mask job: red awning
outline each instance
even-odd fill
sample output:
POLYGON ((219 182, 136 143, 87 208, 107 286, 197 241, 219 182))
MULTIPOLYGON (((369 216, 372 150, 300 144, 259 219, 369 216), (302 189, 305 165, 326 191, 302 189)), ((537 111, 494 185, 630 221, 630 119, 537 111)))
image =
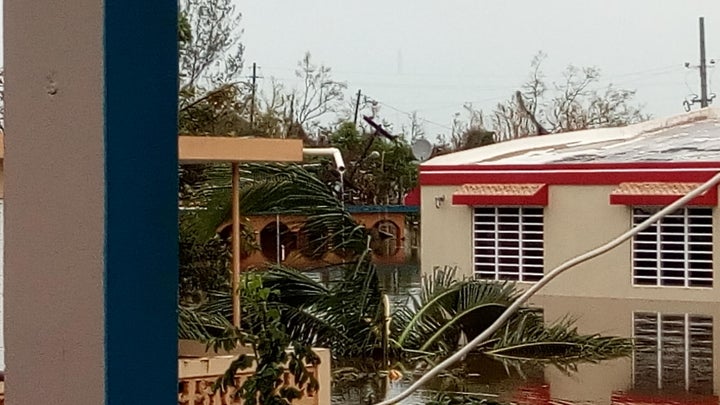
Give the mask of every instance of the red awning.
POLYGON ((407 206, 419 206, 421 205, 420 201, 421 201, 420 187, 418 186, 409 191, 405 196, 403 200, 403 204, 407 206))
POLYGON ((500 205, 525 205, 546 206, 548 202, 548 188, 546 184, 465 184, 458 189, 452 196, 452 203, 456 205, 470 205, 474 206, 491 205, 495 206, 500 205))
MULTIPOLYGON (((702 184, 699 183, 657 182, 641 182, 637 183, 622 183, 610 194, 610 203, 620 205, 668 205, 690 192, 702 184)), ((691 201, 688 205, 714 206, 717 205, 718 197, 717 188, 715 187, 707 191, 691 201)))

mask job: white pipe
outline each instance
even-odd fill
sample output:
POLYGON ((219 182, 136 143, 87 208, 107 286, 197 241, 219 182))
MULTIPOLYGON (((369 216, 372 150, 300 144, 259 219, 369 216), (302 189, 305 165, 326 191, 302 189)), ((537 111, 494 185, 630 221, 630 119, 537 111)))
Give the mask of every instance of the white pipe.
POLYGON ((309 156, 332 156, 335 162, 336 168, 342 174, 346 169, 342 155, 338 148, 303 148, 303 154, 309 156))
POLYGON ((613 249, 647 228, 660 219, 686 204, 699 195, 720 183, 720 172, 709 180, 676 201, 662 209, 634 228, 629 230, 603 245, 565 262, 552 270, 511 304, 495 322, 478 336, 457 352, 433 368, 404 391, 395 397, 381 402, 375 405, 388 405, 395 404, 407 397, 446 368, 464 357, 477 346, 493 334, 533 295, 553 279, 565 271, 575 266, 613 249))

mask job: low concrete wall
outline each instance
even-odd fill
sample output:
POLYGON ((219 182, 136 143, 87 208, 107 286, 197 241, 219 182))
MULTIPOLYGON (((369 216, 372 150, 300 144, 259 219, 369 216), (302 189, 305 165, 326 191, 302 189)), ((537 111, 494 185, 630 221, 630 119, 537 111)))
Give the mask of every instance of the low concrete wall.
MULTIPOLYGON (((247 347, 242 347, 230 353, 210 354, 205 349, 205 345, 197 342, 181 341, 179 345, 180 357, 178 361, 178 376, 179 380, 178 393, 178 405, 193 405, 199 403, 217 405, 241 405, 242 401, 232 399, 235 392, 232 388, 225 393, 213 392, 212 385, 227 369, 238 354, 247 354, 252 351, 247 347)), ((331 405, 331 355, 329 349, 313 349, 320 359, 320 365, 316 368, 308 368, 318 381, 320 386, 318 391, 293 402, 293 404, 304 405, 331 405)), ((252 370, 242 370, 236 374, 236 385, 240 386, 254 371, 254 365, 252 370)), ((290 385, 294 384, 294 378, 288 372, 285 376, 285 382, 290 385)))

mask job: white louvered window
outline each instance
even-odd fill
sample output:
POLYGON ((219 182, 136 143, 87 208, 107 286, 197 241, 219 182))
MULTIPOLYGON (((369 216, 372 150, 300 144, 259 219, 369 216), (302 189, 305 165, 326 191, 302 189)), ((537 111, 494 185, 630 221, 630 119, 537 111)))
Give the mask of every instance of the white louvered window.
POLYGON ((635 347, 633 358, 633 376, 635 389, 646 392, 667 391, 675 392, 684 391, 695 394, 709 395, 713 393, 713 317, 704 315, 684 314, 664 314, 653 312, 638 312, 633 314, 635 347))
POLYGON ((541 279, 543 275, 543 232, 544 224, 542 207, 475 207, 474 212, 473 229, 474 251, 474 269, 476 277, 481 279, 502 280, 511 280, 529 282, 535 282, 541 279))
MULTIPOLYGON (((640 286, 697 287, 713 287, 713 265, 712 208, 683 208, 672 213, 635 236, 633 242, 633 284, 640 286)), ((633 224, 637 225, 658 211, 656 207, 634 207, 633 212, 633 224)))

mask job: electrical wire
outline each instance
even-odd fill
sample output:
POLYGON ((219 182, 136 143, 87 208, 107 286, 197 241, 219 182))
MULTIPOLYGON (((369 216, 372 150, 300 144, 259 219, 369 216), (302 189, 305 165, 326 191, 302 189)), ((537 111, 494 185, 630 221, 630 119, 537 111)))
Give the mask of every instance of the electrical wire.
MULTIPOLYGON (((408 117, 412 117, 413 114, 399 109, 388 104, 383 102, 378 101, 378 105, 379 104, 397 112, 403 114, 407 115, 408 117)), ((416 117, 420 120, 426 123, 445 129, 453 131, 452 130, 452 128, 448 126, 420 117, 416 117)))
POLYGON ((494 334, 528 299, 560 274, 573 267, 613 249, 647 228, 657 221, 686 204, 699 195, 720 183, 720 171, 710 179, 689 193, 659 211, 638 225, 605 244, 576 257, 566 261, 551 271, 523 294, 504 311, 497 320, 478 336, 461 349, 434 367, 401 393, 390 399, 378 403, 375 405, 393 405, 406 398, 449 366, 461 359, 476 347, 494 334))

